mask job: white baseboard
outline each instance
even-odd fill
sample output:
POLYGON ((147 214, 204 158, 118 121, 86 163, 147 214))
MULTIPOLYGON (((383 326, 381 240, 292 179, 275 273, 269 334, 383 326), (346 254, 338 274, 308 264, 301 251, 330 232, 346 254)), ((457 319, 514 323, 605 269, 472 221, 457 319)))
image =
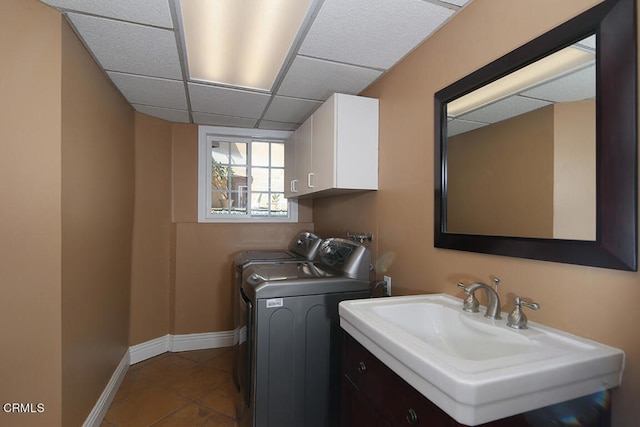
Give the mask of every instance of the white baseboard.
POLYGON ((99 427, 124 378, 130 365, 130 359, 129 352, 126 352, 118 365, 104 390, 100 396, 96 404, 83 424, 83 427, 99 427))
POLYGON ((163 353, 226 347, 233 346, 238 339, 236 331, 223 331, 219 332, 173 335, 170 334, 139 344, 130 347, 130 362, 132 365, 163 353))
POLYGON ((166 352, 170 351, 169 346, 170 339, 168 338, 172 335, 167 335, 142 343, 129 347, 130 361, 131 365, 138 363, 166 352))
POLYGON ((228 347, 234 345, 238 340, 238 331, 230 331, 177 335, 167 335, 139 344, 130 347, 119 364, 90 414, 83 424, 83 427, 99 427, 124 378, 129 366, 169 351, 175 352, 214 348, 228 347))
POLYGON ((234 345, 235 341, 235 331, 222 331, 224 332, 203 333, 179 335, 170 335, 170 351, 175 352, 195 350, 215 348, 228 347, 234 345))

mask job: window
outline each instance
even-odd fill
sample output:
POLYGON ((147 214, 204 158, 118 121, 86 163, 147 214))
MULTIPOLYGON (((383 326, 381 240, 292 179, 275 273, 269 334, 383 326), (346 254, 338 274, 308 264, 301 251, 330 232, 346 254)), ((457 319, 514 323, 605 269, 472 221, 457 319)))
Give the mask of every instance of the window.
POLYGON ((247 221, 292 222, 297 221, 297 203, 284 197, 284 175, 285 161, 284 142, 292 132, 282 131, 268 131, 257 129, 248 129, 199 126, 199 222, 224 222, 247 221))

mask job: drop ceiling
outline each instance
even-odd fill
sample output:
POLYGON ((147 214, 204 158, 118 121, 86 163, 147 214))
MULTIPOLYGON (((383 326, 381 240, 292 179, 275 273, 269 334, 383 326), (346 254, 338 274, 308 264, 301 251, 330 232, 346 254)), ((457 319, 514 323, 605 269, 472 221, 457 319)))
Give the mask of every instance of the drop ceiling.
POLYGON ((376 80, 440 27, 470 0, 315 0, 308 15, 272 89, 267 92, 191 81, 188 74, 177 0, 39 0, 62 12, 97 62, 134 108, 141 113, 175 122, 281 130, 294 130, 334 92, 357 94, 376 80))

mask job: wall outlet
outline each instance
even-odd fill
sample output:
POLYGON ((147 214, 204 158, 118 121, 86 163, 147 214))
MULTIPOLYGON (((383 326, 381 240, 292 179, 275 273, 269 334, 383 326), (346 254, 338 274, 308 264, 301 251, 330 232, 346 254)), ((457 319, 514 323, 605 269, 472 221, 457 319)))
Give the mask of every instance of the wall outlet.
POLYGON ((384 276, 383 279, 386 282, 385 291, 386 296, 391 296, 391 277, 389 276, 384 276))

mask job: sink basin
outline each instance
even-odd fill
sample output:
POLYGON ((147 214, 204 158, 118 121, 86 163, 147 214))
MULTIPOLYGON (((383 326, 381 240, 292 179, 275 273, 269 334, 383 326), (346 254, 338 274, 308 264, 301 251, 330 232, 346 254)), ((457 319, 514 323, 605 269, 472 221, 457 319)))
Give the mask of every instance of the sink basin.
POLYGON ((619 385, 624 363, 624 353, 620 350, 531 322, 527 330, 516 330, 506 326, 506 313, 501 320, 485 319, 483 307, 479 313, 462 312, 462 300, 445 294, 426 295, 355 300, 341 302, 339 308, 341 326, 374 355, 425 396, 462 424, 475 425, 540 408, 615 387, 619 385))

